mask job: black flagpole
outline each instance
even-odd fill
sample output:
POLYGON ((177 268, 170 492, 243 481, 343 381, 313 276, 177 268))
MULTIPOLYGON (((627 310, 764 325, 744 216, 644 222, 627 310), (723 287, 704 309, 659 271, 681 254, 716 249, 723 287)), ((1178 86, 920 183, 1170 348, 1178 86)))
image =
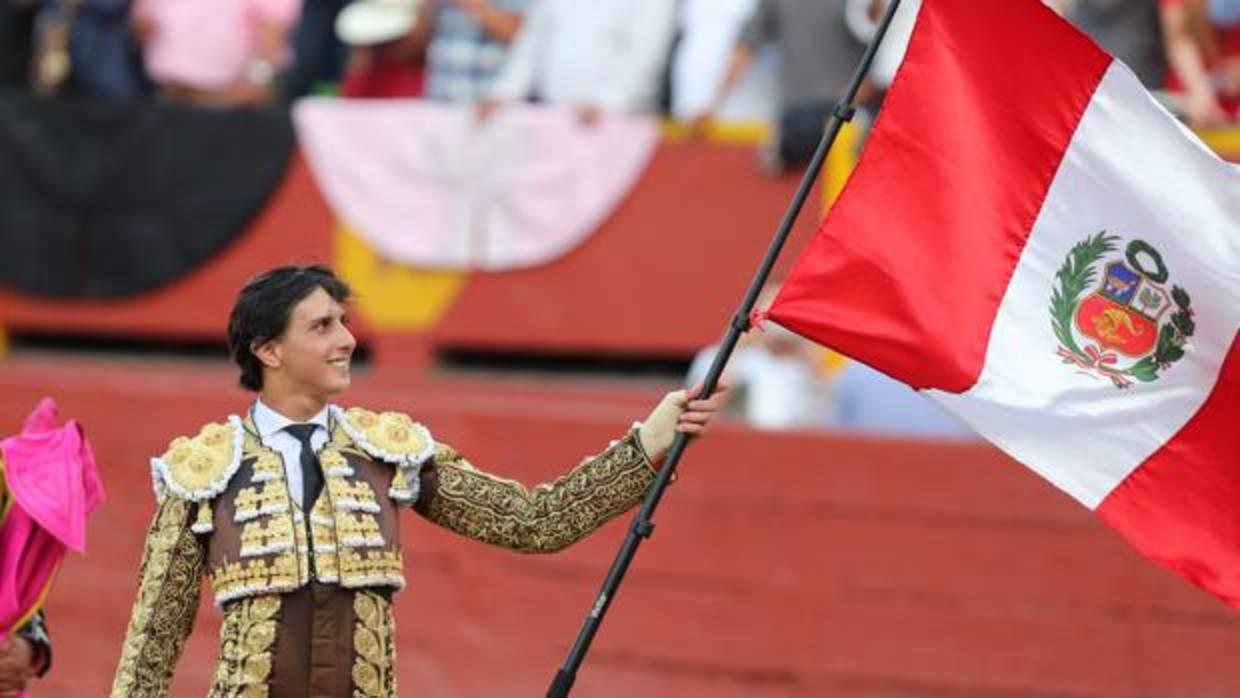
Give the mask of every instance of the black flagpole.
MULTIPOLYGON (((851 78, 846 94, 836 105, 820 142, 758 270, 754 277, 704 380, 702 395, 707 397, 714 392, 725 366, 742 334, 750 328, 749 317, 799 214, 828 153, 844 122, 850 121, 855 113, 854 100, 902 0, 891 0, 879 25, 851 78)), ((654 527, 651 519, 689 441, 688 434, 678 433, 665 457, 663 464, 611 567, 600 591, 568 656, 548 689, 547 698, 567 698, 573 686, 577 672, 643 539, 650 537, 654 527)))

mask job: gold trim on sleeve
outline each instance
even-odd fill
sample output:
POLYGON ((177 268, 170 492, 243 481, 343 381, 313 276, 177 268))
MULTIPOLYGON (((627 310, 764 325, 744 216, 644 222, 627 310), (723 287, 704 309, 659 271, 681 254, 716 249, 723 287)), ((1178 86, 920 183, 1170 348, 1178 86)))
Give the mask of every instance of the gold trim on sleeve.
POLYGON ((519 483, 477 470, 450 448, 441 445, 434 459, 438 487, 425 515, 434 523, 471 538, 523 552, 552 552, 565 548, 640 502, 655 477, 655 471, 636 444, 636 437, 631 433, 598 456, 589 458, 565 476, 529 490, 519 483))
POLYGON ((173 670, 186 638, 192 629, 199 603, 199 595, 205 560, 205 551, 190 528, 189 502, 173 497, 164 500, 147 535, 138 591, 131 615, 111 694, 112 698, 161 698, 166 695, 173 670))

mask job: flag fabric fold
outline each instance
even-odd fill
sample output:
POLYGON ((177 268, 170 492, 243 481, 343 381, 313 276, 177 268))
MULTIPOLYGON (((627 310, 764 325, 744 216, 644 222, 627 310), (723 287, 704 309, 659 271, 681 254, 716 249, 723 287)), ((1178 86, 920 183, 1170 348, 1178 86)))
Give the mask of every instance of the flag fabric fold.
POLYGON ((1097 513, 1151 559, 1183 574, 1234 606, 1240 606, 1240 439, 1227 423, 1240 411, 1240 168, 1219 159, 1159 105, 1128 70, 1036 0, 984 3, 971 0, 924 0, 910 46, 853 176, 766 315, 778 323, 899 378, 947 406, 986 438, 1097 513))

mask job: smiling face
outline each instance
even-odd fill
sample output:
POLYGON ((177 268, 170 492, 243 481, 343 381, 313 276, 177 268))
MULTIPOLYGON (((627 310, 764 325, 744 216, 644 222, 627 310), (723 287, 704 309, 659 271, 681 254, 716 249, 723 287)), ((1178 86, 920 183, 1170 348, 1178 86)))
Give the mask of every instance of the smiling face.
POLYGON ((347 309, 322 288, 317 288, 294 306, 285 331, 278 337, 252 349, 263 365, 263 394, 274 393, 290 398, 306 398, 316 403, 324 403, 350 386, 350 361, 357 342, 347 327, 347 309))

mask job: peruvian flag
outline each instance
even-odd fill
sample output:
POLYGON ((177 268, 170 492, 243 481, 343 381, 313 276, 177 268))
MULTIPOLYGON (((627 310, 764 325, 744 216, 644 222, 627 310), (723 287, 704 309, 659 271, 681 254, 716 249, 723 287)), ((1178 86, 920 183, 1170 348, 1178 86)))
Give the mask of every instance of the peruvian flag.
POLYGON ((1240 169, 1219 159, 1153 100, 1130 71, 1036 0, 924 0, 908 51, 857 168, 841 197, 791 273, 767 317, 918 388, 968 422, 976 431, 1102 517, 1143 553, 1240 608, 1240 349, 1240 169))

